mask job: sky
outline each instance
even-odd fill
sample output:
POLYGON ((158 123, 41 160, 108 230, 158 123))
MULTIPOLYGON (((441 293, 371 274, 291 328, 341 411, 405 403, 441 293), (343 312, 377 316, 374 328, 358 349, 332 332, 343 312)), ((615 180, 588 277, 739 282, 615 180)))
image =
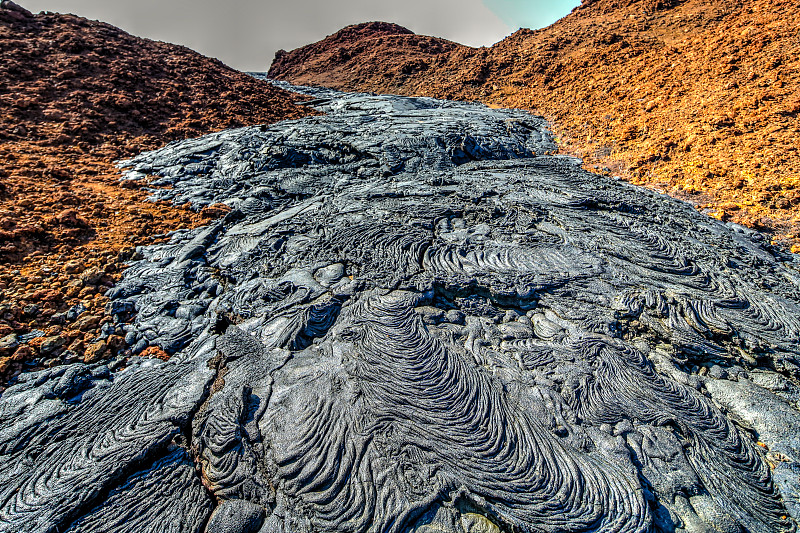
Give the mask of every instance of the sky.
POLYGON ((472 46, 490 46, 521 27, 534 28, 543 27, 568 14, 581 0, 280 0, 18 0, 19 4, 34 12, 51 11, 70 13, 110 23, 134 35, 184 45, 208 56, 215 57, 232 67, 245 71, 266 71, 278 49, 290 50, 319 40, 350 24, 377 20, 397 23, 417 33, 441 37, 472 46))

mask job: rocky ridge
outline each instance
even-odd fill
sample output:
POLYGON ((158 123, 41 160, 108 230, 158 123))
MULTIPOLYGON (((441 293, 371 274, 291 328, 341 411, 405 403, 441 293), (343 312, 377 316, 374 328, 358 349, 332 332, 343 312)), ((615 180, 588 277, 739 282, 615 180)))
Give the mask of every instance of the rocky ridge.
POLYGON ((297 104, 298 98, 183 47, 136 38, 108 24, 55 13, 32 14, 13 2, 3 2, 0 8, 0 166, 0 378, 2 382, 26 368, 110 357, 127 348, 106 308, 105 294, 138 243, 148 243, 171 230, 195 226, 227 212, 223 209, 191 210, 189 205, 179 207, 146 201, 146 180, 120 185, 115 159, 170 142, 230 127, 268 123, 309 113, 297 104))
POLYGON ((800 39, 800 7, 795 0, 741 2, 737 0, 587 0, 566 17, 541 31, 520 30, 492 47, 475 49, 432 37, 409 34, 405 31, 370 33, 371 24, 345 30, 322 41, 276 57, 269 76, 294 82, 343 89, 473 100, 493 105, 533 109, 550 119, 565 151, 583 157, 589 169, 611 173, 688 200, 713 216, 772 232, 775 239, 800 252, 800 121, 800 39))

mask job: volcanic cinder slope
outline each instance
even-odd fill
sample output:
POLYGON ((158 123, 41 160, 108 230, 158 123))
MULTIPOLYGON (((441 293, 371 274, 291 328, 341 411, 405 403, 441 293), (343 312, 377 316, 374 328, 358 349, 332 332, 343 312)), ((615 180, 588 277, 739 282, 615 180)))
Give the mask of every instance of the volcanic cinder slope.
MULTIPOLYGON (((115 355, 126 347, 104 309, 107 301, 103 295, 136 244, 173 229, 197 226, 204 218, 193 212, 147 201, 139 183, 120 187, 114 159, 177 140, 230 127, 267 123, 310 113, 295 103, 299 98, 182 47, 134 37, 108 24, 55 13, 33 15, 5 1, 0 9, 0 242, 0 383, 26 366, 39 366, 115 355)), ((220 216, 224 211, 207 210, 203 215, 220 216)))
POLYGON ((138 248, 140 256, 110 293, 113 308, 138 311, 126 331, 137 354, 156 346, 172 354, 169 361, 132 357, 125 368, 80 363, 23 375, 0 398, 0 531, 279 533, 525 532, 788 532, 797 529, 800 456, 800 267, 796 257, 771 246, 760 233, 704 216, 686 203, 581 169, 579 160, 559 155, 543 120, 524 111, 494 110, 478 104, 309 90, 323 116, 226 131, 172 144, 125 161, 129 180, 156 174, 157 198, 200 206, 225 203, 232 211, 204 227, 175 232, 169 242, 138 248))
POLYGON ((319 85, 343 89, 473 100, 495 105, 533 109, 551 120, 565 150, 585 158, 588 168, 607 169, 625 178, 691 201, 715 217, 774 232, 774 237, 800 252, 800 38, 800 5, 794 0, 588 0, 562 20, 542 30, 520 30, 491 48, 474 49, 437 38, 410 34, 406 29, 386 24, 367 24, 345 29, 316 44, 277 54, 269 76, 307 85, 319 85))

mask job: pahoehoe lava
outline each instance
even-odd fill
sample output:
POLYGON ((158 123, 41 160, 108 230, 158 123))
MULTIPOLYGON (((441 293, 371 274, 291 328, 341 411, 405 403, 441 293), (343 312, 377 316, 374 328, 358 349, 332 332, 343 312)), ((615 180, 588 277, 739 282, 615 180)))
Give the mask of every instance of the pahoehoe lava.
POLYGON ((112 293, 111 309, 136 310, 126 338, 136 353, 157 345, 172 355, 168 361, 133 357, 123 365, 77 364, 22 375, 0 398, 0 531, 395 532, 766 532, 795 531, 800 505, 800 386, 800 262, 751 230, 710 219, 680 201, 582 170, 578 160, 559 154, 543 120, 522 111, 490 109, 478 104, 295 88, 310 95, 323 115, 265 126, 231 130, 171 144, 122 163, 130 180, 153 176, 153 196, 198 208, 222 202, 233 208, 224 218, 198 229, 174 231, 167 243, 138 248, 136 258, 112 293))

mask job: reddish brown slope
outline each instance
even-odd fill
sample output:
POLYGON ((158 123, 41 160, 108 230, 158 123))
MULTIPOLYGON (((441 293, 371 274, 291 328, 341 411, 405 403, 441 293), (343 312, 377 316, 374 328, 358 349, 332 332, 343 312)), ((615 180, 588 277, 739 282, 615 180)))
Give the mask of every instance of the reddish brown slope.
POLYGON ((590 167, 608 167, 636 183, 647 185, 691 200, 717 217, 776 232, 776 236, 800 252, 800 29, 800 3, 786 0, 598 0, 585 3, 562 20, 540 31, 521 30, 491 48, 474 49, 423 36, 358 36, 349 42, 337 42, 335 53, 324 41, 280 57, 269 74, 298 83, 327 85, 340 88, 477 100, 493 105, 529 108, 550 118, 566 149, 584 157, 590 167))
POLYGON ((111 319, 104 315, 105 292, 134 244, 150 242, 149 236, 200 223, 203 217, 188 210, 143 201, 147 195, 136 187, 120 188, 113 160, 173 141, 229 127, 270 122, 309 114, 289 94, 182 47, 137 38, 109 25, 69 15, 43 14, 34 16, 5 1, 0 10, 0 239, 0 378, 19 372, 24 362, 50 365, 69 360, 109 356, 123 348, 120 336, 114 335, 100 343, 98 336, 101 325, 111 319), (34 330, 44 331, 44 336, 29 342, 17 336, 34 330), (63 313, 76 305, 88 309, 78 318, 63 313))
POLYGON ((269 72, 271 78, 292 80, 297 83, 322 85, 347 90, 372 90, 386 92, 401 92, 420 82, 420 74, 431 68, 438 75, 437 69, 444 61, 451 60, 455 53, 470 54, 474 49, 442 39, 417 35, 402 26, 383 22, 370 22, 347 27, 319 42, 288 52, 282 50, 277 53, 269 72))

